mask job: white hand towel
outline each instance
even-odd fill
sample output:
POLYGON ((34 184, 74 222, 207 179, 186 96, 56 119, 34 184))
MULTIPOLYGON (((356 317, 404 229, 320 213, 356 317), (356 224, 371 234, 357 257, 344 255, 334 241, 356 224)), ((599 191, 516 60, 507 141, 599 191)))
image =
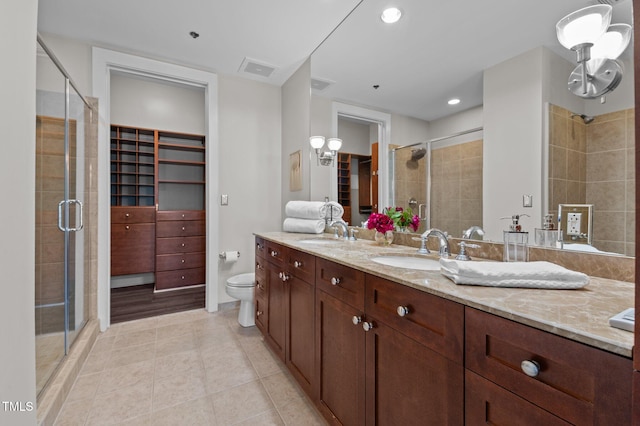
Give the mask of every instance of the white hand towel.
POLYGON ((459 261, 448 259, 440 259, 441 273, 457 284, 509 287, 540 288, 551 289, 575 289, 584 287, 588 284, 589 278, 586 274, 569 270, 561 266, 548 262, 489 262, 459 261))
POLYGON ((331 201, 327 203, 326 219, 330 219, 337 220, 337 219, 341 219, 344 213, 344 207, 340 204, 339 203, 334 201, 331 201))
POLYGON ((310 233, 319 234, 324 232, 325 228, 325 223, 324 219, 310 219, 290 218, 286 218, 283 223, 283 229, 285 232, 302 233, 310 233))
POLYGON ((289 218, 312 219, 324 219, 327 211, 327 207, 325 202, 315 201, 289 201, 285 207, 285 215, 289 218))

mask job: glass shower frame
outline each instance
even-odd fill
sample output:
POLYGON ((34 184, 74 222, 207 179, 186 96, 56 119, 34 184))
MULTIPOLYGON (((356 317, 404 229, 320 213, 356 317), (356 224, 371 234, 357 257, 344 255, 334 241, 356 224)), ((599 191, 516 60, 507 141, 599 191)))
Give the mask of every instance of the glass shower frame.
POLYGON ((55 56, 38 35, 38 75, 36 97, 37 101, 36 168, 36 285, 35 315, 36 319, 36 363, 37 391, 39 396, 54 375, 88 318, 89 300, 88 280, 90 265, 85 253, 90 251, 90 240, 83 231, 85 213, 83 200, 88 197, 87 184, 90 178, 89 171, 85 166, 85 148, 87 125, 93 118, 92 106, 77 90, 69 76, 55 56))

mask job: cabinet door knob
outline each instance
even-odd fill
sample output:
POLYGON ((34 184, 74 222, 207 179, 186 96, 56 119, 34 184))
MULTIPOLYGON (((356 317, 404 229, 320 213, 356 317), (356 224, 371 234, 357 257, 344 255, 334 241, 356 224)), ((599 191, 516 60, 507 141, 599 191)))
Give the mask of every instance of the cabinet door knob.
POLYGON ((181 259, 181 263, 185 264, 183 263, 185 263, 185 259, 181 259))
POLYGON ((357 315, 352 317, 352 321, 354 325, 357 325, 362 322, 362 317, 357 315))
POLYGON ((264 268, 259 264, 261 263, 256 263, 256 269, 260 270, 264 268))
POLYGON ((184 280, 185 278, 184 274, 183 276, 182 274, 181 279, 184 280))
POLYGON ((258 317, 262 315, 264 313, 261 311, 256 311, 256 316, 258 317))
POLYGON ((130 216, 129 212, 128 214, 127 212, 125 215, 126 218, 129 218, 130 216))
POLYGON ((403 317, 409 314, 409 308, 406 306, 398 306, 397 309, 397 314, 401 317, 403 317))
POLYGON ((367 332, 374 328, 374 324, 371 322, 364 322, 363 321, 362 326, 365 332, 367 332))
POLYGON ((281 273, 280 271, 279 276, 283 282, 286 282, 289 278, 289 277, 286 273, 282 272, 281 273))
POLYGON ((182 230, 183 231, 185 231, 185 227, 183 225, 182 230))
POLYGON ((181 247, 185 247, 185 243, 183 243, 182 242, 181 247))
POLYGON ((300 268, 302 266, 302 262, 296 261, 294 261, 294 267, 296 268, 300 268))
POLYGON ((264 249, 263 245, 262 245, 258 243, 257 244, 257 248, 258 250, 262 250, 264 249))
POLYGON ((535 377, 539 374, 540 370, 540 366, 538 362, 531 360, 524 360, 521 364, 521 368, 523 372, 527 375, 531 377, 535 377))
POLYGON ((341 282, 340 278, 334 277, 332 277, 330 281, 332 285, 335 285, 333 286, 340 284, 341 282))
POLYGON ((274 250, 272 250, 270 254, 271 254, 272 257, 274 257, 278 256, 278 252, 274 250))
POLYGON ((130 230, 130 226, 128 225, 126 225, 125 228, 125 230, 130 230))

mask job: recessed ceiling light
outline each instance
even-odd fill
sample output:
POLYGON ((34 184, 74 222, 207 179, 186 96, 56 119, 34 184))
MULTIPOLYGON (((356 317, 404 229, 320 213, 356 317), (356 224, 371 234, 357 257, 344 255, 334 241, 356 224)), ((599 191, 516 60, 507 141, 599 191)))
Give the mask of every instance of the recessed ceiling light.
POLYGON ((450 99, 448 102, 449 105, 456 105, 460 103, 461 101, 461 100, 457 98, 452 98, 454 99, 450 99))
POLYGON ((381 16, 382 21, 386 23, 395 23, 401 18, 402 14, 401 10, 397 8, 393 7, 385 9, 382 13, 381 16))

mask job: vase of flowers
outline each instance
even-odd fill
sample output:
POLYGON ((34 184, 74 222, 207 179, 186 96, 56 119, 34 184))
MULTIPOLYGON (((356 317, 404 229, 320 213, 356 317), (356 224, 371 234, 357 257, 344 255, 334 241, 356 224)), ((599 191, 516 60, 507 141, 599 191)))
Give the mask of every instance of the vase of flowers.
POLYGON ((405 228, 415 231, 419 228, 420 221, 417 215, 412 215, 411 208, 405 209, 398 207, 389 207, 384 209, 383 213, 372 213, 369 217, 367 224, 368 229, 376 229, 375 240, 379 243, 385 245, 391 244, 393 240, 393 230, 405 228))

